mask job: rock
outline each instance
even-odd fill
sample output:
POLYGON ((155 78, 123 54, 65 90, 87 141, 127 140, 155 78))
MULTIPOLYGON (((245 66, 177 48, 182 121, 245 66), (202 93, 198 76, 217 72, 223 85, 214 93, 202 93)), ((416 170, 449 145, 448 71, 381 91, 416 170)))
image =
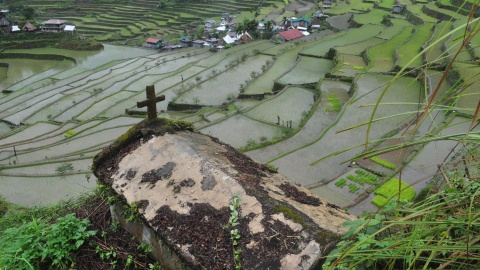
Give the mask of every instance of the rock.
POLYGON ((307 189, 292 184, 281 174, 271 172, 266 166, 255 162, 248 157, 235 151, 232 147, 208 136, 192 132, 192 127, 184 122, 175 122, 163 119, 151 122, 143 121, 95 157, 93 168, 98 180, 109 188, 119 200, 111 209, 114 217, 140 241, 145 241, 153 247, 153 255, 165 269, 235 269, 235 265, 241 265, 243 269, 311 269, 321 264, 321 257, 328 253, 345 230, 341 225, 345 221, 355 219, 340 208, 311 194, 307 189), (231 221, 235 211, 239 212, 238 225, 231 221), (236 246, 232 238, 238 237, 236 246), (236 209, 235 200, 239 202, 236 209))

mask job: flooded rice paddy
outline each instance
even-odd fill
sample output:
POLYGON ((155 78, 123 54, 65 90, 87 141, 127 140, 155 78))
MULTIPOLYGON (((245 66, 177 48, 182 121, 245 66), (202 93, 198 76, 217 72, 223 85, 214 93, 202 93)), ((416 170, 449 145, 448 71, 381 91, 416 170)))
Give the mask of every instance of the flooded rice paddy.
MULTIPOLYGON (((365 66, 379 72, 386 66, 378 62, 366 63, 360 55, 366 49, 390 48, 387 40, 402 36, 409 23, 402 19, 392 19, 393 26, 373 24, 336 33, 329 30, 314 34, 298 42, 277 45, 268 41, 257 41, 214 53, 204 49, 188 49, 162 53, 152 50, 106 45, 102 52, 77 52, 47 49, 35 49, 27 53, 53 53, 77 58, 76 66, 70 61, 42 61, 11 78, 4 67, 0 67, 0 86, 13 92, 0 96, 0 164, 0 195, 9 201, 27 206, 52 203, 74 197, 95 187, 95 179, 89 178, 88 167, 93 156, 135 124, 142 120, 144 116, 126 116, 125 110, 141 112, 146 110, 136 108, 136 102, 145 99, 145 86, 154 84, 157 95, 164 94, 167 100, 156 105, 161 116, 193 122, 199 132, 213 136, 237 148, 252 147, 274 140, 279 142, 245 153, 260 162, 273 164, 293 182, 301 184, 334 203, 342 206, 351 204, 362 190, 354 194, 336 186, 333 180, 350 172, 348 159, 364 150, 366 126, 361 124, 369 121, 374 105, 394 76, 365 73, 365 66), (167 111, 168 102, 209 106, 203 109, 183 112, 167 111), (334 68, 332 61, 323 58, 332 47, 338 50, 338 65, 334 68), (264 99, 238 99, 241 89, 242 85, 246 94, 266 94, 264 99), (353 78, 353 83, 323 78, 330 72, 334 75, 353 78), (60 175, 57 170, 63 163, 70 163, 74 169, 66 175, 60 175), (274 90, 274 82, 287 86, 274 90), (322 157, 326 159, 311 166, 322 157)), ((416 111, 418 101, 423 99, 420 83, 413 78, 401 77, 393 81, 375 114, 377 121, 372 124, 369 139, 374 141, 404 125, 416 111)), ((452 147, 451 142, 426 145, 406 168, 403 177, 417 188, 424 186, 424 182, 414 182, 434 174, 435 162, 430 155, 444 155, 452 147)), ((459 104, 468 107, 477 93, 467 88, 464 100, 459 100, 459 104)), ((331 20, 341 29, 345 29, 349 14, 331 20)), ((427 75, 432 86, 438 84, 441 74, 430 70, 427 75)), ((370 207, 368 199, 350 210, 354 214, 370 207)), ((466 125, 456 118, 448 132, 458 130, 466 125)), ((5 59, 13 62, 8 71, 18 69, 19 59, 5 59)), ((460 72, 467 74, 468 68, 459 65, 460 72)), ((390 68, 394 60, 385 59, 390 68)), ((440 91, 449 90, 447 84, 440 91)), ((23 49, 10 52, 28 52, 23 49)))

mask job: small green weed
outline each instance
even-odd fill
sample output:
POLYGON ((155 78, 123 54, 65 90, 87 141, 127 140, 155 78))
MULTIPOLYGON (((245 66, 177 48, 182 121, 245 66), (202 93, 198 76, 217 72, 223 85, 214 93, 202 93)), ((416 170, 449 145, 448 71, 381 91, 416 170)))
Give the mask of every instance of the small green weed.
POLYGON ((66 131, 64 136, 67 138, 74 136, 77 132, 74 130, 68 130, 66 131))
POLYGON ((72 172, 74 169, 74 167, 72 163, 63 163, 56 168, 56 172, 57 172, 62 175, 68 173, 68 172, 72 172))
MULTIPOLYGON (((238 229, 231 229, 230 232, 230 238, 233 242, 232 241, 233 248, 233 252, 235 264, 235 269, 239 270, 240 269, 242 268, 240 254, 241 256, 241 249, 237 248, 238 244, 238 240, 242 237, 241 236, 238 229)), ((238 196, 234 195, 232 198, 232 202, 229 206, 230 212, 230 216, 229 221, 227 225, 227 227, 234 227, 238 225, 239 211, 240 200, 238 196)))

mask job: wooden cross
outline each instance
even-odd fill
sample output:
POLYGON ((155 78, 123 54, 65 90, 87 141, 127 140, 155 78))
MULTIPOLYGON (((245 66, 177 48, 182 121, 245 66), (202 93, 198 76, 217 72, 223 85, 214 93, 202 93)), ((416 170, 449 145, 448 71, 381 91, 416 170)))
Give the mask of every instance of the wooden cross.
POLYGON ((147 100, 137 102, 137 106, 138 108, 147 107, 148 117, 149 120, 153 120, 157 118, 157 116, 156 103, 165 100, 165 95, 163 95, 156 97, 155 94, 155 90, 154 85, 149 85, 151 86, 146 86, 146 92, 147 100))

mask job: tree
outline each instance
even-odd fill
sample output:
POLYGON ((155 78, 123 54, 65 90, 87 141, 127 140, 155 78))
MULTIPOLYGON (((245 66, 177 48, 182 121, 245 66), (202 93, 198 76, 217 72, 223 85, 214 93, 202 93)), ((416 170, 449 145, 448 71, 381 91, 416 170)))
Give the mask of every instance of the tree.
POLYGON ((25 6, 23 9, 23 17, 24 15, 25 19, 30 20, 34 19, 35 15, 35 9, 29 6, 25 6))
POLYGON ((270 39, 272 37, 273 33, 273 26, 271 22, 269 21, 268 20, 265 24, 265 30, 264 28, 263 38, 268 39, 270 39))
POLYGON ((197 39, 199 39, 203 38, 203 37, 205 33, 205 28, 202 24, 202 26, 198 26, 196 30, 197 39))

